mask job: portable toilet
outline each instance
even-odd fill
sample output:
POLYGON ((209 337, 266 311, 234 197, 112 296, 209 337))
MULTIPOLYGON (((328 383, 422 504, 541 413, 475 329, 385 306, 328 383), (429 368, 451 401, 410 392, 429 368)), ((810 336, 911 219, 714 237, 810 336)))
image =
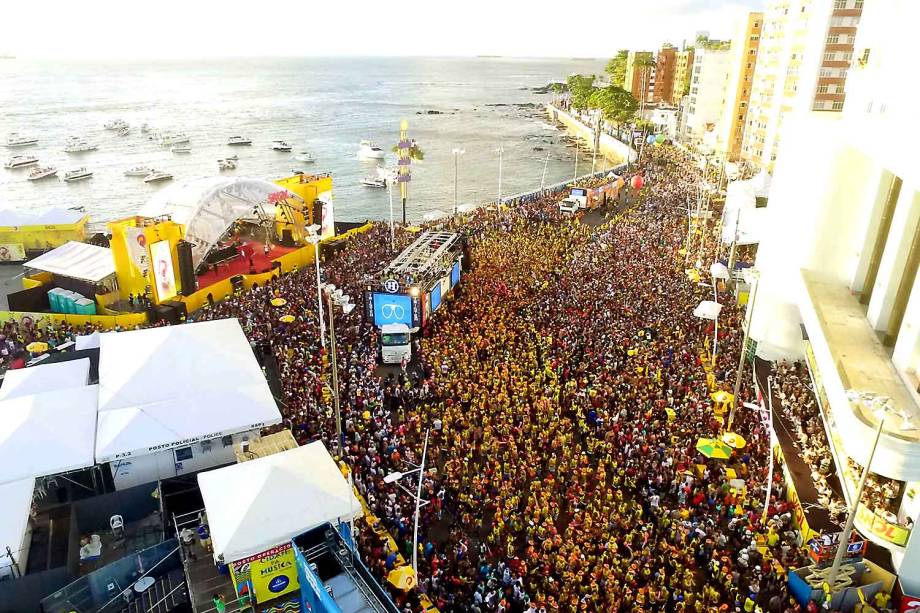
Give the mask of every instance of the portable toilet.
POLYGON ((69 290, 65 290, 59 294, 60 296, 61 313, 70 314, 76 313, 75 300, 81 297, 76 293, 69 290))
POLYGON ((51 311, 54 312, 60 312, 61 310, 60 293, 66 291, 61 288, 52 288, 47 294, 51 311))
POLYGON ((86 298, 80 298, 75 301, 75 309, 77 314, 86 315, 96 315, 96 305, 93 300, 86 298))

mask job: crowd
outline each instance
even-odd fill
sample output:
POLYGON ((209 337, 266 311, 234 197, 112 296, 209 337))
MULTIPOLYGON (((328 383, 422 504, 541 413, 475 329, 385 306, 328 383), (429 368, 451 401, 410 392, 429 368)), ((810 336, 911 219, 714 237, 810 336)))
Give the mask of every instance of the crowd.
MULTIPOLYGON (((720 353, 710 374, 700 354, 715 333, 711 323, 693 318, 693 308, 712 292, 687 280, 680 250, 686 237, 685 206, 695 197, 696 165, 676 147, 646 147, 643 188, 635 207, 575 219, 558 214, 556 193, 529 197, 502 207, 484 208, 440 224, 466 235, 472 269, 420 339, 418 363, 378 377, 375 329, 362 321, 361 310, 335 314, 345 459, 367 504, 394 536, 404 558, 411 559, 414 500, 382 477, 419 461, 426 430, 431 434, 422 496, 432 502, 423 508, 419 542, 420 590, 444 612, 693 611, 799 611, 785 590, 786 569, 804 564, 779 474, 765 515, 768 437, 759 416, 739 410, 733 428, 748 441, 729 461, 705 459, 695 448, 699 437, 719 435, 721 423, 712 410, 711 385, 730 390, 741 344, 740 310, 726 303, 718 327, 720 353)), ((280 377, 285 424, 301 443, 320 438, 335 450, 328 353, 320 341, 315 280, 310 270, 284 276, 194 314, 196 319, 238 317, 255 349, 271 355, 280 377), (277 296, 287 300, 283 307, 271 306, 277 296)), ((323 262, 323 277, 356 300, 392 257, 387 226, 379 223, 323 262)), ((383 579, 398 555, 366 529, 357 538, 367 565, 383 579)), ((399 606, 415 611, 417 594, 393 591, 399 606)), ((21 344, 33 337, 5 328, 6 340, 21 344)), ((397 251, 415 237, 399 231, 397 251)), ((50 333, 60 339, 76 331, 62 329, 50 333)))

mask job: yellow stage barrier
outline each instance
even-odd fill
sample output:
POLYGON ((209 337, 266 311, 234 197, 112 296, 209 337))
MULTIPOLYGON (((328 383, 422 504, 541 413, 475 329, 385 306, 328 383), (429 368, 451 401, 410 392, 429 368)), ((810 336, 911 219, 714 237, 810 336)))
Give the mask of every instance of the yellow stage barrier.
POLYGON ((41 327, 50 324, 59 325, 63 323, 75 326, 83 326, 87 324, 107 330, 113 329, 117 326, 124 328, 130 328, 147 323, 146 315, 142 313, 134 313, 114 316, 110 315, 82 315, 53 313, 0 311, 0 323, 13 321, 18 322, 28 319, 36 326, 41 327))

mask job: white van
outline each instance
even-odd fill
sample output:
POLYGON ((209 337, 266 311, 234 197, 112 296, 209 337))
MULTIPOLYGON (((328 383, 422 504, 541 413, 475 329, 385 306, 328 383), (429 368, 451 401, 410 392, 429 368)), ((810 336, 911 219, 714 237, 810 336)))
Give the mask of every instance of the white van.
POLYGON ((380 327, 380 343, 381 359, 384 364, 400 364, 404 359, 407 363, 411 358, 411 335, 409 327, 405 324, 400 323, 398 324, 386 324, 380 327))
POLYGON ((570 195, 558 203, 559 211, 563 213, 574 213, 583 208, 587 208, 587 190, 583 188, 572 188, 570 195))

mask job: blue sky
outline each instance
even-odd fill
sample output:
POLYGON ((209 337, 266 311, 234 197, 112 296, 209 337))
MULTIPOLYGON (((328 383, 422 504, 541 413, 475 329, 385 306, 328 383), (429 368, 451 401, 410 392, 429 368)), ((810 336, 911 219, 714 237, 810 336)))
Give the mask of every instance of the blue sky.
POLYGON ((613 0, 583 0, 552 2, 545 0, 468 0, 446 2, 442 0, 334 0, 326 3, 313 0, 159 0, 139 3, 110 0, 44 0, 38 5, 26 2, 6 2, 0 22, 0 52, 11 52, 23 57, 89 58, 168 58, 246 56, 305 56, 500 55, 560 57, 608 57, 620 48, 652 49, 665 41, 679 45, 694 38, 697 31, 708 30, 713 37, 728 37, 738 19, 749 10, 761 9, 765 0, 641 0, 635 3, 613 0))

